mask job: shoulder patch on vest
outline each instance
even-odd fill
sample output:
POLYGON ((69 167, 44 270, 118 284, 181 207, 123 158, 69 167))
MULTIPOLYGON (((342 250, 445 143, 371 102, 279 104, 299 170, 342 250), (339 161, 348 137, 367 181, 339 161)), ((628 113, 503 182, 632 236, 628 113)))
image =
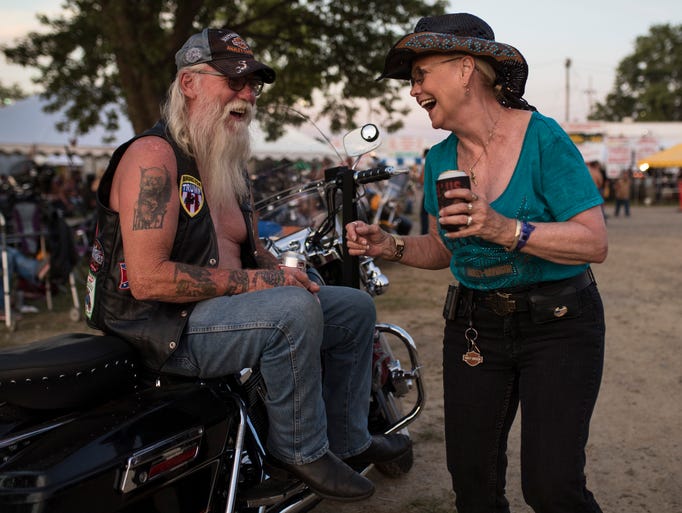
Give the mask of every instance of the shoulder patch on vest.
POLYGON ((190 217, 196 216, 202 208, 204 203, 204 196, 201 181, 190 175, 182 175, 180 182, 180 200, 183 208, 190 217))
POLYGON ((119 262, 119 269, 120 273, 119 278, 119 287, 118 285, 119 290, 129 290, 130 287, 127 275, 127 267, 125 262, 119 262))

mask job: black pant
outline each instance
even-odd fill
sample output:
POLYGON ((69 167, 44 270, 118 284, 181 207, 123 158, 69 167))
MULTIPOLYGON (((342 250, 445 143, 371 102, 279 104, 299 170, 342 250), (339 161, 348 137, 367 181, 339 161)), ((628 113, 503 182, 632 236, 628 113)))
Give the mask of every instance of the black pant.
POLYGON ((605 329, 602 304, 596 283, 578 292, 582 307, 578 318, 563 318, 543 324, 534 324, 527 310, 501 317, 482 306, 474 306, 472 316, 460 310, 457 317, 446 324, 444 342, 444 396, 447 460, 453 483, 458 513, 509 513, 509 504, 505 497, 506 451, 508 434, 520 403, 521 407, 521 461, 523 494, 526 501, 537 513, 563 513, 602 512, 587 487, 584 471, 589 424, 602 376, 605 329), (471 367, 461 360, 468 348, 464 333, 469 324, 469 316, 478 334, 477 343, 484 360, 479 366, 471 367))
POLYGON ((425 208, 424 201, 424 195, 422 195, 421 205, 420 212, 420 216, 421 234, 427 234, 429 230, 429 215, 425 208))

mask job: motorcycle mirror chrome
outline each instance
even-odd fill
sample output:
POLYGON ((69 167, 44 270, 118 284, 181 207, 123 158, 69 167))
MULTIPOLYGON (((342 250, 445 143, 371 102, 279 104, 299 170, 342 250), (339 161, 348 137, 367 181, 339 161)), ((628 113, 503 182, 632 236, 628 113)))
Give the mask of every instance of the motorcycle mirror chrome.
POLYGON ((364 125, 349 132, 343 137, 343 143, 346 154, 350 157, 356 157, 367 153, 377 148, 381 145, 381 133, 379 128, 374 124, 370 123, 364 125))
POLYGON ((360 128, 360 132, 363 139, 368 142, 372 142, 376 140, 379 136, 379 130, 377 126, 373 124, 367 124, 360 128))

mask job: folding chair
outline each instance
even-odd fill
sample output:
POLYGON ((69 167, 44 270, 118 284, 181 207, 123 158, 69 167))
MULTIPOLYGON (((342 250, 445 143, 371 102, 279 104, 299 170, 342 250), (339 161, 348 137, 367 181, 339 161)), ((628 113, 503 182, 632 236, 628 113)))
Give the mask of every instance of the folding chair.
POLYGON ((53 280, 68 280, 73 303, 73 307, 70 313, 71 320, 76 321, 81 319, 80 306, 73 269, 77 261, 73 234, 59 212, 37 202, 29 201, 22 201, 15 204, 12 210, 12 222, 8 223, 5 217, 0 213, 0 228, 1 233, 0 248, 2 255, 2 266, 4 295, 5 325, 12 331, 17 328, 12 309, 12 298, 18 290, 12 290, 7 251, 8 244, 18 248, 25 254, 33 257, 49 254, 51 268, 44 280, 44 292, 47 310, 53 310, 52 289, 53 280))

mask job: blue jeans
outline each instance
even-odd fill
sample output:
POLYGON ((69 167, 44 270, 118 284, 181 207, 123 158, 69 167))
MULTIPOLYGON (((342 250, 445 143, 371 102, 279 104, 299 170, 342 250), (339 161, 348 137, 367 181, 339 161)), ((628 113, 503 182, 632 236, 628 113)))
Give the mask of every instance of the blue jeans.
POLYGON ((268 449, 274 456, 287 463, 302 464, 313 462, 330 450, 343 459, 361 453, 371 444, 367 425, 369 409, 373 339, 376 315, 373 299, 364 292, 352 288, 325 286, 316 296, 300 287, 282 287, 232 296, 225 296, 199 302, 191 315, 178 348, 163 368, 164 372, 208 378, 234 374, 245 368, 259 366, 267 388, 266 406, 269 418, 268 449))
POLYGON ((521 474, 524 499, 538 513, 594 513, 602 512, 588 488, 584 474, 585 452, 591 415, 597 398, 603 367, 605 329, 602 303, 596 285, 592 284, 579 293, 582 308, 580 317, 568 319, 564 318, 542 324, 533 323, 528 312, 518 312, 502 317, 482 308, 475 308, 472 318, 473 327, 478 331, 477 344, 484 359, 480 366, 470 367, 461 360, 467 349, 464 333, 469 323, 468 312, 458 312, 458 317, 446 324, 444 340, 444 397, 447 461, 453 484, 458 513, 509 513, 509 504, 505 496, 506 452, 508 435, 519 405, 521 405, 521 474))
MULTIPOLYGON (((10 284, 15 273, 22 278, 31 283, 37 284, 37 275, 43 263, 31 257, 25 255, 19 250, 11 246, 7 246, 7 262, 10 280, 10 284)), ((4 309, 4 284, 2 279, 0 279, 0 307, 4 309)))
POLYGON ((630 203, 629 199, 616 199, 615 202, 615 207, 614 216, 618 217, 620 213, 621 207, 623 207, 624 208, 625 216, 628 217, 630 216, 630 203))

